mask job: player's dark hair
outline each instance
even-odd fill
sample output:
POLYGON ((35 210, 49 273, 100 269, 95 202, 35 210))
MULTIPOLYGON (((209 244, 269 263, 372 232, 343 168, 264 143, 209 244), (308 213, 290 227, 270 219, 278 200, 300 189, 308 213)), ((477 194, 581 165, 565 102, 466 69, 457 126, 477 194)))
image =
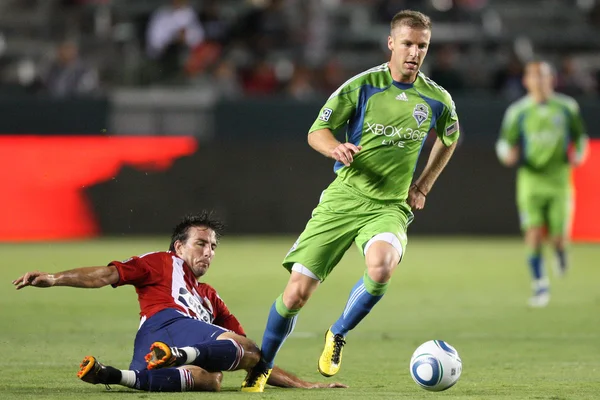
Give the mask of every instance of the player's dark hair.
POLYGON ((395 14, 390 23, 391 30, 398 26, 403 25, 416 29, 426 29, 431 30, 432 24, 430 18, 426 15, 420 12, 411 10, 403 10, 395 14))
POLYGON ((218 240, 221 236, 225 225, 221 221, 213 217, 211 212, 204 210, 199 213, 186 215, 175 227, 172 234, 169 250, 171 251, 175 251, 175 242, 178 241, 184 242, 188 240, 189 229, 192 227, 205 227, 214 231, 218 240))

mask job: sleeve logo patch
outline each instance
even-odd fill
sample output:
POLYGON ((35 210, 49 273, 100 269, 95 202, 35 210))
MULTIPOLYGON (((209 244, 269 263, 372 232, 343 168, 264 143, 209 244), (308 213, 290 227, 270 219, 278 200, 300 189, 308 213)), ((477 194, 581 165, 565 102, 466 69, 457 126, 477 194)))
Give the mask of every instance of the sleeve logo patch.
POLYGON ((332 109, 328 108, 323 108, 323 109, 320 116, 319 115, 319 119, 326 122, 329 121, 331 115, 333 111, 332 109))
POLYGON ((448 136, 449 136, 458 131, 459 129, 459 123, 458 121, 448 126, 446 129, 445 135, 448 136))

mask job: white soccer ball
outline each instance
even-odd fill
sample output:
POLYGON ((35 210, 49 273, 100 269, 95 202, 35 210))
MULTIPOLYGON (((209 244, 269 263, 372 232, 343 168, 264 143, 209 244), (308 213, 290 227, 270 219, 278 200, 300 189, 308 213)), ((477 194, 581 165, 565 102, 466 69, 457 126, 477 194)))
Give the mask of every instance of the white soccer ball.
POLYGON ((455 348, 441 340, 431 340, 424 343, 417 348, 413 354, 410 361, 410 372, 413 379, 419 386, 428 391, 443 391, 455 385, 461 375, 462 369, 462 362, 455 348))

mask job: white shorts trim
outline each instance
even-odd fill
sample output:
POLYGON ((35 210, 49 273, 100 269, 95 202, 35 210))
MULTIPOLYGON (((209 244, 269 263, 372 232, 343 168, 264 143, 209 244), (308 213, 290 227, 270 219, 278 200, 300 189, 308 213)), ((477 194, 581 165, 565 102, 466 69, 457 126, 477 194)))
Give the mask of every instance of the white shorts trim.
POLYGON ((316 275, 303 265, 298 263, 294 263, 292 267, 292 271, 295 271, 301 274, 309 277, 315 280, 320 281, 320 280, 316 275))
POLYGON ((400 241, 396 235, 390 232, 386 232, 384 233, 380 233, 372 237, 367 243, 364 248, 364 255, 366 256, 367 252, 369 248, 374 242, 378 241, 382 241, 390 244, 397 250, 401 261, 404 252, 400 241))

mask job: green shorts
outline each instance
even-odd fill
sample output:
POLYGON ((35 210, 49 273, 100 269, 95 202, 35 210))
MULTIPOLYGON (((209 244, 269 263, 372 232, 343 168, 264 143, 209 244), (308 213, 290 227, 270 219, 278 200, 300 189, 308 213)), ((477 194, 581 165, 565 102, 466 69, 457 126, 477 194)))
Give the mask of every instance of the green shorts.
POLYGON ((530 228, 539 227, 546 227, 550 235, 555 236, 568 236, 571 225, 573 206, 573 198, 571 190, 559 190, 555 192, 538 192, 524 188, 518 188, 517 195, 517 203, 519 214, 521 229, 525 231, 530 228))
POLYGON ((323 192, 321 199, 306 227, 283 260, 283 266, 290 271, 295 263, 300 263, 320 279, 324 281, 341 259, 354 241, 364 255, 365 247, 370 239, 379 234, 389 233, 393 234, 395 242, 401 246, 403 255, 407 242, 407 229, 413 218, 410 207, 404 202, 377 202, 360 196, 342 183, 336 180, 323 192))

